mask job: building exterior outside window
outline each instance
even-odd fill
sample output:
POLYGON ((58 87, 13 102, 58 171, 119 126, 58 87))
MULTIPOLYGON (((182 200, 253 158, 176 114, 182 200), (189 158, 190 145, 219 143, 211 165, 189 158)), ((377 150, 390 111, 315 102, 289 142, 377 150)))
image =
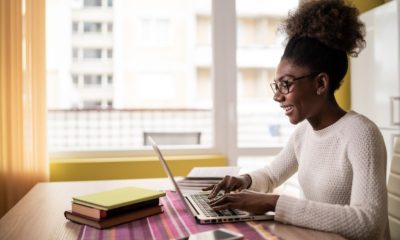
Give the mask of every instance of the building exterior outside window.
MULTIPOLYGON (((209 146, 213 144, 213 93, 211 0, 176 0, 172 1, 154 0, 75 0, 65 1, 47 0, 47 10, 53 16, 68 16, 62 19, 57 17, 47 20, 48 66, 47 70, 49 113, 49 134, 50 150, 65 151, 80 149, 122 149, 143 145, 143 131, 196 131, 201 132, 201 146, 209 146), (98 126, 97 134, 81 128, 98 126)), ((292 129, 274 104, 268 84, 274 77, 276 66, 282 51, 282 38, 277 31, 277 27, 289 8, 281 5, 275 9, 267 6, 266 2, 278 2, 265 0, 237 0, 237 78, 238 146, 262 146, 266 145, 280 146, 285 142, 292 129)), ((293 0, 286 0, 283 2, 298 2, 293 0)))

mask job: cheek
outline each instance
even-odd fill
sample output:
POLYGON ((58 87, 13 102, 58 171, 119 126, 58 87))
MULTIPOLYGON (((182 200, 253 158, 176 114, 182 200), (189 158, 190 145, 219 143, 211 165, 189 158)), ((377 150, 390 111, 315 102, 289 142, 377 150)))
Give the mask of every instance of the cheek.
POLYGON ((316 104, 316 100, 317 101, 311 94, 303 93, 305 94, 293 94, 293 95, 288 97, 288 99, 295 107, 299 113, 301 113, 305 114, 313 109, 316 104))

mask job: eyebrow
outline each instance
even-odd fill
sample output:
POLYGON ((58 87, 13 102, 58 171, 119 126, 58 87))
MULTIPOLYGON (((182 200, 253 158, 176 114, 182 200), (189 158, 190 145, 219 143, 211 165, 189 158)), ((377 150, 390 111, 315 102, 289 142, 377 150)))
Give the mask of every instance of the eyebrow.
POLYGON ((277 81, 282 81, 284 77, 288 77, 295 78, 295 76, 289 74, 285 74, 287 75, 284 75, 278 78, 275 78, 272 80, 277 81))

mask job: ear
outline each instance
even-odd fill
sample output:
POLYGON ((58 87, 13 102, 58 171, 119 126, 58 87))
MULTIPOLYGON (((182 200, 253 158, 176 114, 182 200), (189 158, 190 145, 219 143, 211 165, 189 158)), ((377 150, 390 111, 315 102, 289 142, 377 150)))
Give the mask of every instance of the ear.
POLYGON ((328 93, 329 88, 329 84, 330 78, 329 80, 329 75, 323 72, 319 74, 318 74, 316 78, 315 77, 316 83, 316 94, 319 95, 324 95, 327 93, 328 93))

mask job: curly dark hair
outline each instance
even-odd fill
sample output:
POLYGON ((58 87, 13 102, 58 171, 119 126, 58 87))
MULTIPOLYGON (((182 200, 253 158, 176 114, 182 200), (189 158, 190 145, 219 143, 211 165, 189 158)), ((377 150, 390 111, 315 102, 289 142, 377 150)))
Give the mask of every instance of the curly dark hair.
POLYGON ((330 92, 332 93, 340 87, 341 82, 347 71, 348 65, 347 56, 357 57, 358 53, 367 45, 364 39, 365 33, 365 25, 358 19, 359 11, 355 7, 343 0, 309 0, 303 2, 294 12, 290 12, 288 17, 283 23, 280 28, 287 36, 288 41, 282 58, 288 58, 295 64, 309 67, 312 72, 325 72, 331 77, 330 86, 330 92))
POLYGON ((364 39, 365 31, 364 24, 358 19, 359 11, 349 3, 346 4, 343 0, 309 0, 299 6, 295 12, 290 12, 288 17, 280 28, 287 34, 288 40, 295 36, 302 37, 315 38, 317 39, 326 45, 345 52, 352 56, 357 56, 360 51, 365 47, 366 43, 364 39))

